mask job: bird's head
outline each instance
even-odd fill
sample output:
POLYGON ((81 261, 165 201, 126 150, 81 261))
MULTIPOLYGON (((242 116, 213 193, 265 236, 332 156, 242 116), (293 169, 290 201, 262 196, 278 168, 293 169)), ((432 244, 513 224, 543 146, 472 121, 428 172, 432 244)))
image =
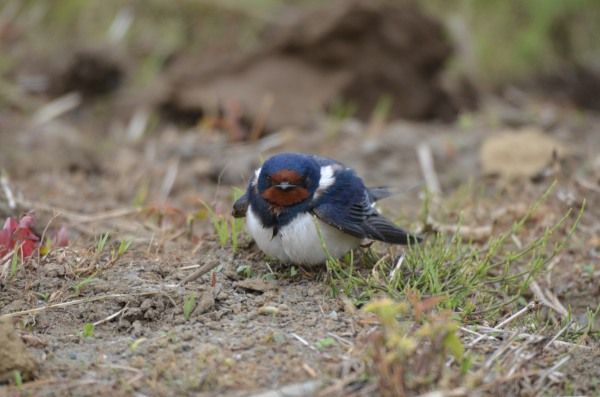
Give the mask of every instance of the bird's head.
POLYGON ((311 200, 319 185, 320 173, 320 166, 312 157, 300 154, 292 153, 281 153, 268 159, 257 172, 256 188, 259 195, 271 205, 279 208, 290 207, 311 200))

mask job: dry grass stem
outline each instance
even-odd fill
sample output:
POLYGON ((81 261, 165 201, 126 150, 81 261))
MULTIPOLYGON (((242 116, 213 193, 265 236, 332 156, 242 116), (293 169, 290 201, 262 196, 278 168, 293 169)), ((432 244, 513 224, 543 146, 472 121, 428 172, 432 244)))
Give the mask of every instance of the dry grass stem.
POLYGON ((557 296, 552 293, 549 289, 542 289, 536 281, 532 281, 530 284, 530 289, 534 295, 539 301, 542 304, 557 312, 559 314, 565 318, 569 316, 569 312, 562 304, 559 300, 557 296))
POLYGON ((417 153, 419 162, 426 184, 428 191, 436 197, 440 196, 442 192, 441 187, 437 174, 435 170, 434 161, 432 151, 430 147, 427 143, 420 143, 417 148, 417 153))
POLYGON ((220 261, 216 260, 213 260, 203 265, 197 270, 188 276, 178 284, 178 286, 182 286, 188 283, 197 279, 211 271, 213 269, 220 265, 220 261))
MULTIPOLYGON (((147 296, 160 294, 164 294, 164 291, 153 291, 151 292, 147 292, 132 294, 111 294, 78 299, 70 301, 47 305, 35 308, 19 311, 8 313, 0 316, 0 320, 31 314, 33 314, 52 309, 58 308, 62 308, 74 305, 112 299, 125 298, 135 296, 147 296)), ((171 301, 174 305, 175 302, 171 301)))
POLYGON ((8 208, 12 211, 15 211, 17 207, 17 202, 16 204, 15 196, 10 185, 10 182, 6 173, 3 170, 0 174, 0 186, 1 186, 7 201, 8 208))

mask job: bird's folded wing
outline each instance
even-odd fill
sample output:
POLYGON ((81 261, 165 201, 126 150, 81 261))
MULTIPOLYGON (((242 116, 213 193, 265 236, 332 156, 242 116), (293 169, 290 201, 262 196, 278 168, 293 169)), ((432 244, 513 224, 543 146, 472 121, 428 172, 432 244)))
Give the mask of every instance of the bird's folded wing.
POLYGON ((421 238, 410 235, 379 214, 373 207, 369 195, 365 194, 362 198, 342 205, 339 202, 335 204, 329 203, 324 203, 313 208, 312 212, 322 221, 344 232, 356 237, 372 239, 395 244, 400 244, 417 243, 421 238))

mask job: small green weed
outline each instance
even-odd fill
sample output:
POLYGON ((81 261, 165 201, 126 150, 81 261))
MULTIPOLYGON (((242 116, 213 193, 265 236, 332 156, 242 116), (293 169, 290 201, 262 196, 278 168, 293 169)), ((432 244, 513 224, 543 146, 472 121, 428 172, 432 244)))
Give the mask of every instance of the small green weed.
POLYGON ((291 278, 295 277, 298 273, 298 271, 295 266, 292 265, 290 268, 289 272, 290 278, 291 278))
POLYGON ((190 318, 192 313, 196 307, 197 303, 196 300, 196 296, 193 294, 189 294, 191 295, 187 295, 184 299, 183 307, 183 311, 184 319, 188 322, 190 318))
POLYGON ((83 326, 83 328, 81 334, 84 338, 89 338, 93 337, 95 327, 93 323, 85 323, 83 326))
POLYGON ((106 245, 110 236, 108 232, 102 234, 97 241, 95 247, 95 255, 99 255, 103 252, 106 247, 106 245))
POLYGON ((336 342, 334 338, 329 336, 318 340, 315 344, 315 346, 320 350, 333 346, 336 342))
POLYGON ((96 280, 93 275, 88 277, 84 279, 75 284, 72 288, 74 292, 75 295, 78 296, 81 294, 82 289, 91 284, 95 282, 96 280))
POLYGON ((407 390, 423 392, 436 380, 443 379, 447 380, 458 376, 457 372, 445 365, 450 357, 462 364, 465 349, 457 334, 459 323, 453 320, 451 311, 435 312, 434 308, 444 299, 436 296, 422 300, 415 292, 407 291, 407 300, 396 302, 388 298, 373 301, 364 307, 364 311, 375 314, 382 327, 369 338, 367 358, 370 372, 377 377, 381 396, 407 396, 407 390))
POLYGON ((23 385, 23 380, 21 372, 18 370, 14 370, 13 373, 13 378, 15 385, 17 388, 21 388, 23 385))
POLYGON ((11 258, 10 273, 10 277, 13 278, 16 276, 18 270, 19 260, 19 251, 21 251, 17 248, 13 249, 13 254, 11 258))
POLYGON ((50 295, 50 293, 46 292, 36 292, 35 295, 40 299, 45 302, 48 302, 50 295))
POLYGON ((142 337, 140 338, 139 338, 130 343, 129 347, 130 351, 135 352, 140 345, 148 339, 143 337, 142 337))
POLYGON ((117 249, 112 251, 111 256, 114 259, 118 259, 122 257, 129 249, 132 243, 131 241, 127 240, 121 240, 117 249))
POLYGON ((256 275, 254 270, 251 265, 244 264, 237 267, 236 270, 237 273, 245 278, 252 278, 256 275))
MULTIPOLYGON (((199 211, 187 220, 191 228, 191 225, 194 220, 202 220, 208 217, 217 236, 220 247, 225 247, 229 244, 234 252, 237 251, 239 243, 239 237, 243 230, 244 222, 242 218, 235 218, 229 215, 219 214, 209 205, 205 201, 200 201, 205 211, 199 211)), ((232 194, 232 195, 234 201, 243 195, 244 191, 238 188, 234 188, 232 194)))

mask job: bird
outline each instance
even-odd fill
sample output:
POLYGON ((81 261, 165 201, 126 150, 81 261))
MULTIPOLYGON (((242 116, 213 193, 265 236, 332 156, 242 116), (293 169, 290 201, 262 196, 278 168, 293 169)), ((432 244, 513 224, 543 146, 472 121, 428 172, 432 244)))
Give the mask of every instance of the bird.
POLYGON ((325 263, 328 258, 338 258, 358 247, 366 240, 375 240, 387 243, 404 245, 419 243, 423 238, 404 231, 379 213, 375 206, 377 201, 391 195, 390 189, 383 187, 367 188, 355 171, 334 159, 311 154, 284 152, 271 156, 255 171, 248 184, 246 192, 233 204, 232 215, 237 218, 245 217, 247 230, 258 246, 266 255, 284 263, 303 265, 315 265, 325 263))

